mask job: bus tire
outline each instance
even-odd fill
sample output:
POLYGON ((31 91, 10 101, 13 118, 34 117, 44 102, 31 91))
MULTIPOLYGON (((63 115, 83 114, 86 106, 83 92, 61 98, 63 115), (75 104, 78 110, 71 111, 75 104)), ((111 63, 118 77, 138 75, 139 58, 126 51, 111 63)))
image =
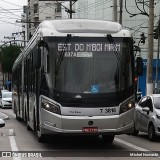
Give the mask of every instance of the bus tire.
POLYGON ((27 129, 28 131, 32 131, 31 127, 27 124, 27 129))
POLYGON ((45 143, 46 141, 46 135, 45 134, 41 134, 40 128, 40 124, 38 124, 40 123, 36 124, 36 120, 35 111, 34 112, 34 132, 35 132, 37 137, 37 141, 40 143, 45 143))
POLYGON ((21 119, 17 114, 17 110, 16 113, 16 119, 17 121, 21 121, 21 119))
POLYGON ((37 133, 37 139, 39 143, 43 143, 46 142, 46 135, 45 134, 41 134, 39 130, 37 133))
POLYGON ((102 135, 102 141, 105 143, 109 144, 113 143, 115 135, 102 135))
POLYGON ((138 136, 139 132, 140 131, 136 129, 134 125, 133 135, 132 133, 133 136, 138 136))
POLYGON ((27 123, 27 114, 26 107, 26 103, 25 105, 25 113, 24 118, 24 122, 27 123))
POLYGON ((38 134, 37 133, 37 126, 36 122, 35 109, 34 110, 33 115, 34 113, 33 122, 33 129, 34 133, 38 134))

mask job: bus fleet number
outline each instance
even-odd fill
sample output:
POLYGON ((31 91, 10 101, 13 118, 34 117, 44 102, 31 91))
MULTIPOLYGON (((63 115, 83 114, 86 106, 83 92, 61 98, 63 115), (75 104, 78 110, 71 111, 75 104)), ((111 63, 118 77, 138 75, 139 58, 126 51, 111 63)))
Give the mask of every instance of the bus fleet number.
POLYGON ((100 109, 100 112, 103 113, 109 114, 112 113, 116 113, 116 108, 107 108, 103 109, 100 109))

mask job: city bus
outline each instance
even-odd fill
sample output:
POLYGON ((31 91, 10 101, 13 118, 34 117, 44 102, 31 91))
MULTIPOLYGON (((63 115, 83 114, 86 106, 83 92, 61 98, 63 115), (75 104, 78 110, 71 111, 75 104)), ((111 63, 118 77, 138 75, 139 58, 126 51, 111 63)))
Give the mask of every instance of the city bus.
POLYGON ((53 135, 57 134, 62 135, 91 135, 99 136, 105 143, 112 143, 114 139, 115 135, 133 133, 134 125, 135 91, 135 68, 133 48, 133 39, 129 30, 123 29, 119 23, 107 21, 82 19, 69 19, 65 20, 48 20, 41 22, 27 45, 17 58, 13 65, 13 81, 12 85, 13 93, 12 107, 17 119, 26 122, 28 130, 33 130, 36 134, 39 142, 43 142, 47 135, 53 135))

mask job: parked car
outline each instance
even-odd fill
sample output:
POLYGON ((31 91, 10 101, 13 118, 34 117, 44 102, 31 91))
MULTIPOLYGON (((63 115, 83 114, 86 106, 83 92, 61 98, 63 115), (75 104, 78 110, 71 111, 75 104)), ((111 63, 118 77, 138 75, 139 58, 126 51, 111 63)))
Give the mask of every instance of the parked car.
POLYGON ((12 92, 10 92, 4 91, 6 92, 2 92, 1 105, 3 110, 4 107, 12 107, 12 92))
POLYGON ((5 124, 4 120, 0 119, 0 128, 5 126, 5 124))
POLYGON ((10 91, 4 89, 0 91, 2 92, 1 93, 5 92, 9 92, 10 91))
POLYGON ((158 137, 156 136, 160 136, 160 94, 152 94, 154 95, 150 95, 142 97, 140 101, 138 103, 135 108, 135 126, 134 135, 138 135, 139 131, 143 132, 148 133, 149 140, 154 140, 158 137))

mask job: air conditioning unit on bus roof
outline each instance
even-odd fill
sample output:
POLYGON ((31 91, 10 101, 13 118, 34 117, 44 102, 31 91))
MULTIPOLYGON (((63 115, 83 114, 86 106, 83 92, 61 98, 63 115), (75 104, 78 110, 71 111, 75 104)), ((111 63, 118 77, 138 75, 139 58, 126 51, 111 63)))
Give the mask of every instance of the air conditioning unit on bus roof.
POLYGON ((122 26, 119 23, 107 21, 96 20, 80 19, 69 19, 65 20, 59 20, 43 21, 40 25, 40 27, 52 28, 57 31, 61 33, 97 33, 108 34, 112 34, 117 33, 122 30, 122 26))

